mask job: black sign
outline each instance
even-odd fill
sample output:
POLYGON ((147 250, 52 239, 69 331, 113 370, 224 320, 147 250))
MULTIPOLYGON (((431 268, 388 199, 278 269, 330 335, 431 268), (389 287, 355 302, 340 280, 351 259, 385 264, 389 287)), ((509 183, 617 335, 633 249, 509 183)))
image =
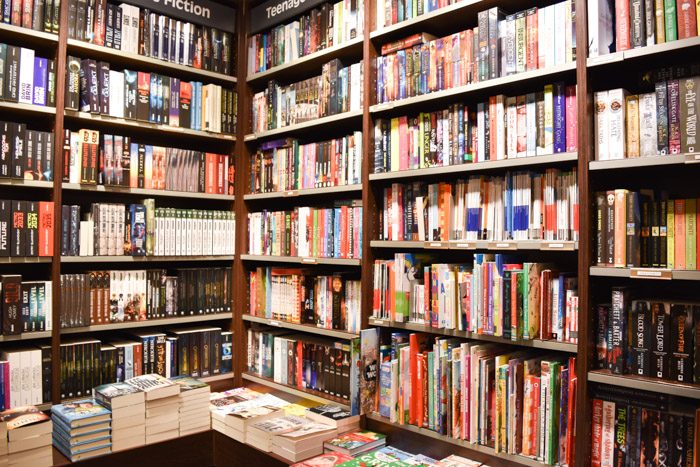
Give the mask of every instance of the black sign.
POLYGON ((256 7, 251 10, 251 33, 256 33, 269 28, 286 20, 295 17, 308 10, 316 6, 327 2, 329 0, 269 0, 264 3, 256 7))
POLYGON ((169 16, 197 24, 216 28, 231 33, 235 33, 235 9, 207 0, 129 0, 130 3, 143 8, 169 16))

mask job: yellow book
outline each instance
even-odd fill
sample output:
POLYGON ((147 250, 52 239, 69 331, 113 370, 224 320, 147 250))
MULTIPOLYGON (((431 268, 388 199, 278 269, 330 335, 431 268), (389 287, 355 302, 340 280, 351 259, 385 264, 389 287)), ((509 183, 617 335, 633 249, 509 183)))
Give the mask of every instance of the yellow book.
POLYGON ((640 157, 640 135, 639 112, 639 97, 636 95, 628 95, 626 98, 626 135, 627 157, 632 158, 640 157))
POLYGON ((693 270, 697 269, 696 258, 696 237, 697 233, 696 216, 696 199, 692 198, 686 200, 685 227, 686 227, 685 238, 685 254, 686 270, 693 270))

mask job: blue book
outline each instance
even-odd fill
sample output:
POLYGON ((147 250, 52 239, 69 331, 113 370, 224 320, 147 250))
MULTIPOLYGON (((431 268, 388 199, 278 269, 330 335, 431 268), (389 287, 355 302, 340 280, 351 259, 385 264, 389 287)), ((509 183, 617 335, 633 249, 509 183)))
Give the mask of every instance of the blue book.
POLYGON ((148 121, 152 123, 157 123, 157 117, 158 109, 157 105, 158 91, 158 75, 155 73, 150 73, 150 81, 149 106, 148 121))
MULTIPOLYGON (((102 428, 91 432, 76 434, 72 434, 68 431, 65 431, 65 426, 61 423, 54 423, 53 437, 59 440, 66 446, 74 447, 75 446, 85 446, 92 443, 98 443, 103 444, 111 442, 111 428, 102 428)), ((52 420, 55 422, 57 418, 53 417, 52 420)))
POLYGON ((396 59, 398 62, 398 80, 399 78, 398 94, 397 99, 403 99, 407 97, 406 78, 406 50, 399 50, 396 55, 396 59))
POLYGON ((93 399, 84 399, 74 402, 55 405, 51 407, 51 414, 62 420, 71 428, 79 427, 96 423, 103 421, 111 420, 111 411, 100 405, 93 399))
POLYGON ((34 63, 33 90, 32 103, 36 105, 46 106, 48 71, 48 59, 35 56, 34 63))
POLYGON ((74 428, 72 428, 63 420, 56 416, 51 417, 55 430, 57 426, 62 432, 71 437, 81 435, 89 435, 107 430, 111 430, 111 425, 110 420, 104 420, 74 428))
POLYGON ((556 82, 553 87, 553 116, 554 122, 553 137, 554 153, 562 153, 566 151, 566 115, 565 92, 565 86, 563 82, 556 82))
POLYGON ((132 256, 145 256, 146 252, 145 246, 146 240, 146 207, 142 204, 132 204, 130 207, 131 251, 132 256))
POLYGON ((73 462, 110 453, 111 451, 111 442, 96 446, 80 446, 72 448, 62 443, 62 441, 54 436, 53 439, 53 445, 66 457, 73 462))
MULTIPOLYGON (((334 238, 333 257, 340 258, 341 244, 341 212, 342 212, 341 208, 334 208, 334 238)), ((348 228, 350 227, 348 224, 348 228)))

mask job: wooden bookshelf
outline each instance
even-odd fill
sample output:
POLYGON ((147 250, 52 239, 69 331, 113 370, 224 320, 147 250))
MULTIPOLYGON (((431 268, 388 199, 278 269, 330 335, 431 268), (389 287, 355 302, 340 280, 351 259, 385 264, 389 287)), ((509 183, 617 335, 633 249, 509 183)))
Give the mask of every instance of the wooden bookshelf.
POLYGON ((695 37, 667 42, 613 53, 587 59, 587 67, 596 69, 600 68, 603 73, 606 65, 618 64, 625 61, 634 61, 653 60, 658 56, 674 52, 689 53, 696 48, 700 46, 700 37, 695 37))
POLYGON ((44 116, 54 116, 56 113, 56 108, 54 107, 20 103, 4 101, 0 101, 0 111, 7 112, 44 116))
POLYGON ((700 399, 700 385, 683 383, 627 374, 623 375, 612 374, 609 370, 596 370, 588 372, 588 381, 637 390, 649 391, 657 393, 694 399, 700 399))
POLYGON ((227 261, 233 261, 234 255, 188 256, 114 256, 61 256, 61 263, 82 263, 86 264, 97 263, 136 263, 179 262, 204 262, 227 261))
POLYGON ((222 374, 214 375, 206 377, 204 377, 198 378, 203 382, 208 383, 212 383, 221 381, 225 381, 231 379, 234 377, 233 373, 224 373, 222 374))
POLYGON ((52 257, 0 257, 0 264, 24 264, 47 263, 52 263, 52 257))
POLYGON ((284 256, 262 255, 249 255, 241 255, 241 259, 244 261, 269 262, 274 263, 289 263, 307 265, 326 265, 349 266, 360 267, 361 259, 330 258, 316 257, 302 257, 284 256))
POLYGON ((683 165, 696 163, 700 162, 700 155, 696 154, 678 154, 676 155, 668 155, 652 157, 635 158, 601 161, 591 161, 589 165, 589 170, 593 171, 610 170, 638 168, 653 168, 661 166, 674 165, 683 165))
POLYGON ((302 389, 274 382, 274 381, 268 378, 262 377, 245 372, 242 376, 244 380, 259 384, 288 394, 325 404, 330 404, 330 403, 338 405, 345 409, 349 409, 347 402, 340 398, 308 389, 302 389))
POLYGON ((322 336, 348 340, 359 337, 359 334, 352 333, 340 330, 327 329, 308 324, 299 324, 281 320, 263 318, 244 313, 243 316, 243 320, 249 322, 263 324, 268 326, 293 330, 322 336))
POLYGON ((0 41, 4 42, 7 40, 14 44, 42 48, 48 47, 53 48, 57 46, 59 39, 58 34, 50 33, 17 26, 9 24, 0 23, 0 41))
POLYGON ((174 198, 197 199, 217 200, 226 201, 234 201, 236 197, 232 195, 212 194, 193 192, 186 192, 167 190, 160 190, 136 188, 113 186, 80 184, 74 183, 63 183, 63 189, 71 191, 80 191, 93 192, 110 193, 128 195, 132 195, 142 197, 165 197, 174 198))
POLYGON ((29 188, 52 189, 55 182, 49 181, 34 180, 16 179, 9 179, 0 179, 0 185, 5 186, 9 186, 23 188, 29 188))
POLYGON ((289 190, 278 192, 256 193, 250 193, 243 196, 246 201, 265 200, 269 200, 294 197, 305 197, 327 195, 334 195, 344 193, 356 193, 362 191, 362 184, 353 184, 351 185, 342 185, 330 187, 314 188, 295 190, 289 190))
POLYGON ((533 250, 548 251, 574 251, 578 249, 578 242, 568 241, 531 240, 483 241, 395 241, 373 240, 369 243, 372 248, 383 249, 408 249, 441 250, 447 249, 454 250, 478 250, 501 251, 529 251, 533 250))
POLYGON ((594 266, 590 268, 590 275, 600 277, 643 279, 644 280, 672 280, 695 281, 700 280, 700 270, 675 270, 656 268, 620 268, 594 266))
POLYGON ((232 316, 229 311, 224 313, 216 313, 159 319, 152 319, 140 321, 130 321, 80 327, 64 328, 60 329, 61 334, 71 334, 112 331, 148 327, 159 327, 171 325, 177 325, 216 321, 230 320, 232 316))
POLYGON ((52 331, 37 331, 33 332, 24 332, 20 334, 14 335, 4 335, 0 336, 0 342, 6 342, 27 341, 45 339, 51 338, 52 331))
POLYGON ((358 122, 362 115, 362 111, 350 111, 322 117, 304 122, 256 133, 252 133, 248 134, 244 137, 245 141, 249 142, 281 135, 289 135, 298 133, 307 130, 311 130, 330 125, 346 125, 354 121, 358 122))

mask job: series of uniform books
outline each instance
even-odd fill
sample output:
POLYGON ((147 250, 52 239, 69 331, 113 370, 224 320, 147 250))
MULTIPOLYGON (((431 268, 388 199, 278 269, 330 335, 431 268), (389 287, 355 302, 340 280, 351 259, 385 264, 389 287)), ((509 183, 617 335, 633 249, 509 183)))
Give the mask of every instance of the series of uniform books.
POLYGON ((248 72, 252 74, 261 72, 333 46, 338 46, 358 37, 362 37, 364 28, 364 0, 353 1, 349 0, 343 0, 336 3, 326 3, 300 16, 290 23, 276 26, 268 31, 252 35, 249 40, 248 49, 248 72))
POLYGON ((0 121, 0 178, 12 178, 17 179, 53 181, 54 136, 52 132, 48 132, 30 129, 23 123, 0 121))
POLYGON ((454 183, 443 182, 430 184, 415 182, 407 184, 394 183, 383 189, 379 230, 379 240, 409 241, 489 240, 494 241, 523 240, 545 240, 576 241, 579 235, 577 174, 575 168, 570 171, 562 171, 558 169, 546 169, 545 173, 525 172, 508 172, 504 177, 472 176, 467 180, 454 183))
POLYGON ((324 117, 352 111, 360 111, 362 107, 362 94, 363 72, 362 61, 345 67, 337 58, 322 66, 322 75, 284 86, 273 80, 269 81, 266 89, 255 94, 252 101, 252 110, 253 132, 257 133, 301 123, 324 117))
POLYGON ((234 213, 230 211, 220 211, 168 208, 156 208, 154 199, 145 199, 142 204, 127 205, 110 203, 93 203, 81 222, 81 207, 77 205, 62 205, 62 237, 61 252, 62 256, 190 256, 234 255, 235 237, 235 224, 234 213))
POLYGON ((0 15, 0 22, 30 29, 58 34, 59 27, 60 7, 60 0, 41 0, 29 2, 25 2, 21 0, 3 0, 2 5, 2 15, 0 15))
POLYGON ((695 442, 697 438, 697 422, 696 407, 671 399, 665 394, 643 392, 635 389, 607 386, 602 386, 594 389, 592 396, 591 453, 591 466, 614 465, 660 465, 666 462, 676 465, 691 465, 699 460, 695 442))
POLYGON ((696 137, 696 124, 700 102, 698 95, 700 88, 700 75, 675 79, 671 76, 666 80, 654 82, 654 91, 640 94, 631 94, 625 89, 614 89, 594 93, 596 144, 596 160, 607 160, 700 152, 696 137))
POLYGON ((621 51, 694 37, 700 34, 700 9, 690 0, 670 1, 632 0, 628 2, 605 0, 588 0, 588 57, 595 57, 621 51))
POLYGON ((97 184, 125 187, 216 194, 233 194, 234 167, 233 158, 227 155, 208 152, 151 145, 133 141, 131 137, 101 133, 97 130, 82 129, 76 132, 65 130, 64 148, 69 149, 64 152, 63 181, 68 183, 97 184))
POLYGON ((623 287, 612 287, 611 303, 597 305, 596 350, 598 368, 608 369, 614 374, 627 374, 669 380, 688 384, 700 382, 700 304, 692 302, 660 299, 631 299, 631 291, 623 287))
POLYGON ((29 332, 40 332, 52 330, 52 281, 23 281, 21 275, 9 275, 0 275, 2 307, 2 335, 16 335, 29 332))
POLYGON ((192 316, 227 312, 231 310, 231 268, 208 268, 206 269, 177 269, 170 272, 164 269, 134 270, 101 270, 84 273, 61 275, 61 327, 67 328, 133 321, 153 320, 183 316, 192 316))
POLYGON ((361 184, 362 132, 355 132, 351 135, 318 143, 300 144, 297 139, 286 139, 264 142, 259 146, 257 151, 251 158, 251 193, 263 193, 361 184))
MULTIPOLYGON (((0 100, 24 104, 55 107, 56 97, 56 81, 55 60, 40 57, 35 50, 8 44, 0 43, 0 100)), ((22 3, 28 5, 32 2, 27 1, 22 3)))
POLYGON ((504 341, 536 339, 576 342, 578 335, 578 303, 577 278, 572 273, 558 272, 553 265, 545 263, 521 262, 518 258, 500 254, 475 254, 473 264, 429 264, 429 258, 408 253, 396 253, 393 260, 375 260, 372 316, 377 319, 414 323, 437 329, 455 329, 476 334, 503 337, 504 341))
POLYGON ((301 269, 260 267, 250 273, 250 298, 249 307, 251 315, 294 323, 314 325, 323 329, 334 329, 358 333, 361 327, 360 318, 360 281, 347 278, 344 274, 324 275, 313 275, 310 271, 301 269))
POLYGON ((67 65, 68 75, 66 79, 65 100, 65 108, 94 114, 160 124, 167 126, 219 133, 234 133, 236 124, 236 103, 237 99, 235 91, 215 84, 206 84, 196 81, 191 82, 154 73, 127 70, 119 71, 111 68, 108 62, 85 59, 69 56, 67 65))
POLYGON ((491 96, 487 102, 478 103, 476 109, 460 103, 452 104, 449 108, 432 112, 422 112, 417 115, 375 120, 374 173, 414 169, 554 154, 577 151, 577 123, 576 86, 560 82, 544 87, 544 91, 525 95, 507 97, 503 95, 491 96))
POLYGON ((477 344, 452 338, 437 337, 432 341, 429 336, 417 333, 392 333, 391 345, 382 346, 379 379, 378 412, 395 423, 412 425, 433 430, 441 434, 494 448, 497 453, 521 454, 551 465, 559 463, 571 465, 575 417, 576 386, 575 357, 560 359, 537 355, 530 351, 507 351, 497 344, 477 344))
POLYGON ((377 80, 376 85, 377 103, 384 103, 462 86, 523 72, 561 66, 575 61, 575 14, 570 0, 566 0, 543 8, 534 7, 508 16, 498 7, 478 12, 478 27, 440 38, 425 34, 417 34, 386 45, 382 49, 382 55, 377 57, 377 80))
POLYGON ((0 257, 46 257, 53 256, 54 209, 53 202, 47 201, 0 200, 0 257))
POLYGON ((31 465, 44 466, 53 464, 53 452, 51 435, 53 428, 51 418, 33 405, 28 405, 5 410, 0 413, 0 461, 9 466, 20 466, 31 465))
POLYGON ((248 214, 249 254, 261 255, 348 259, 349 258, 361 258, 362 242, 361 232, 363 211, 360 200, 350 200, 348 201, 336 201, 332 208, 296 207, 290 211, 269 211, 253 212, 248 214))
POLYGON ((53 424, 52 444, 72 462, 90 458, 110 453, 112 444, 111 427, 111 421, 112 415, 109 409, 99 404, 96 400, 90 398, 51 406, 51 417, 53 424))
POLYGON ((695 270, 699 268, 700 236, 697 235, 697 223, 700 201, 694 198, 684 199, 667 199, 665 194, 656 194, 651 190, 642 190, 638 192, 624 189, 618 189, 596 193, 596 208, 595 212, 596 232, 596 261, 598 265, 620 267, 653 267, 684 270, 695 270))
POLYGON ((402 0, 395 2, 388 0, 377 1, 376 8, 376 27, 379 29, 408 20, 453 4, 458 3, 459 0, 402 0))
POLYGON ((15 347, 4 349, 0 354, 0 406, 3 410, 22 406, 42 404, 51 401, 52 370, 51 363, 52 354, 50 345, 40 345, 27 347, 15 347))
POLYGON ((124 3, 118 5, 102 0, 94 3, 83 0, 69 0, 68 21, 68 37, 102 46, 200 69, 209 70, 229 75, 232 70, 232 58, 235 53, 235 47, 231 33, 221 31, 215 28, 198 25, 153 12, 148 9, 124 3))

